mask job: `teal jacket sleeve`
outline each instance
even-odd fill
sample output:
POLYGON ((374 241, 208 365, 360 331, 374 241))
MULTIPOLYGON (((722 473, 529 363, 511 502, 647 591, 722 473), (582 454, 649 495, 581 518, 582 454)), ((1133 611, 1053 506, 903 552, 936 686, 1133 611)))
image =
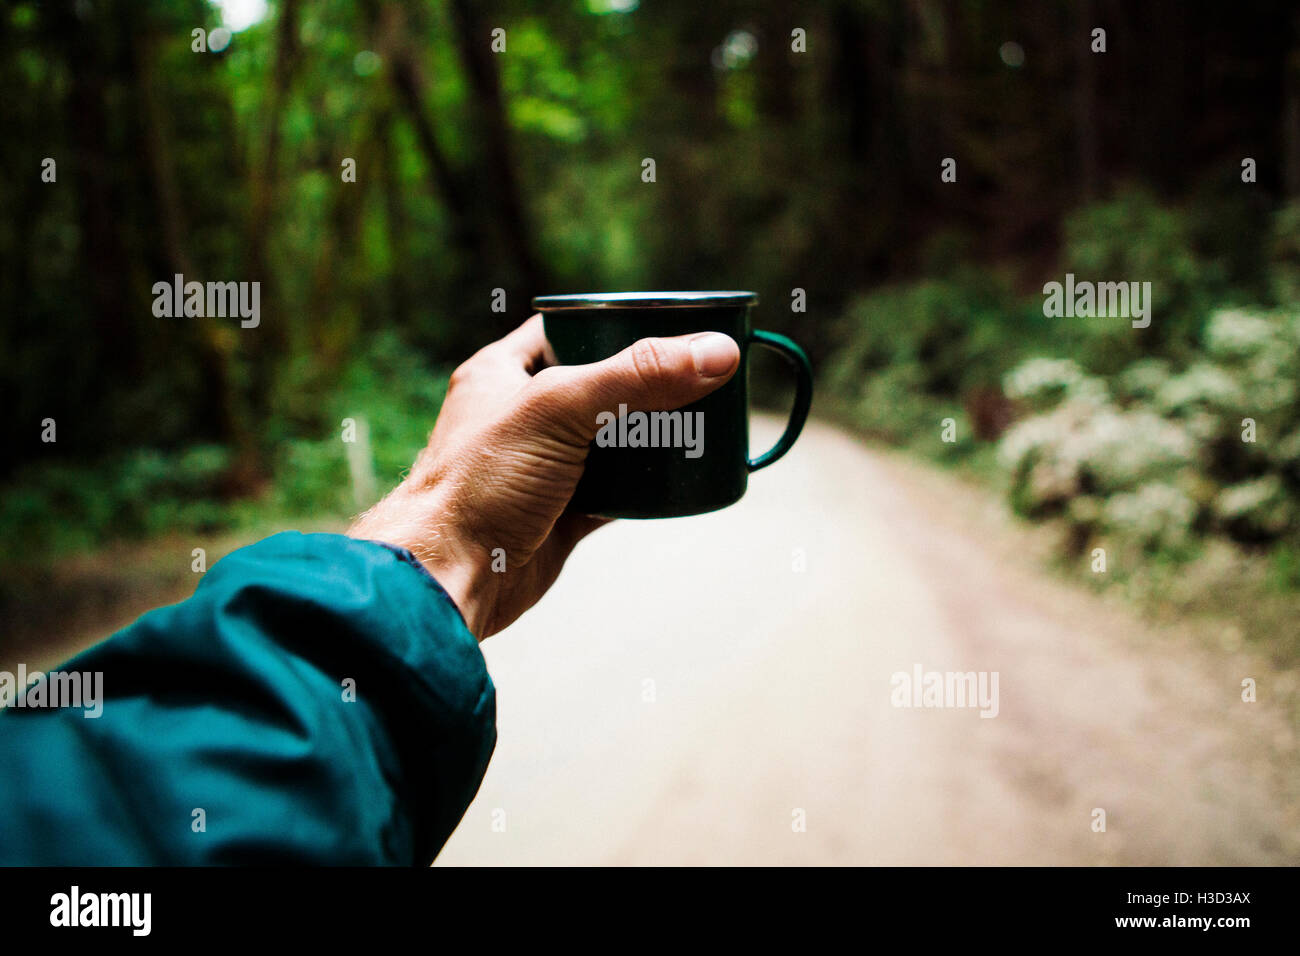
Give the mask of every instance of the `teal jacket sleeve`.
POLYGON ((0 865, 215 864, 428 864, 442 847, 476 793, 495 744, 495 695, 480 649, 448 595, 408 552, 337 535, 285 532, 233 553, 212 567, 189 600, 148 613, 137 622, 58 668, 57 672, 102 675, 101 704, 87 708, 12 705, 0 713, 0 865))

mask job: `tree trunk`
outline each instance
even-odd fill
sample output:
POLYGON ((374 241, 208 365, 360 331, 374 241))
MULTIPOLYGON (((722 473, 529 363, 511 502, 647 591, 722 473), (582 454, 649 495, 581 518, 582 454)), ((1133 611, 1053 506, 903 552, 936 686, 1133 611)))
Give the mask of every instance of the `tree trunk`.
POLYGON ((1300 194, 1300 13, 1292 15, 1290 26, 1291 38, 1284 65, 1283 164, 1283 183, 1286 196, 1291 199, 1300 194))
POLYGON ((1093 200, 1097 196, 1098 184, 1097 78, 1096 57, 1102 55, 1093 53, 1091 31, 1097 25, 1093 0, 1079 0, 1073 41, 1076 51, 1075 123, 1080 197, 1084 202, 1093 200))
MULTIPOLYGON (((268 92, 260 163, 252 172, 250 213, 248 221, 244 280, 260 282, 262 322, 254 329, 241 329, 240 334, 248 359, 249 378, 248 403, 253 422, 265 422, 271 414, 272 397, 281 360, 288 350, 292 335, 288 325, 294 314, 286 308, 267 261, 267 247, 277 184, 282 120, 298 56, 298 0, 281 0, 277 13, 275 57, 268 92)), ((240 449, 235 472, 251 481, 265 469, 255 443, 240 449)))
MULTIPOLYGON (((491 52, 489 31, 479 18, 476 7, 468 0, 451 0, 458 52, 466 72, 475 102, 473 113, 479 120, 485 182, 480 185, 493 200, 493 223, 497 239, 502 243, 514 267, 514 295, 542 294, 549 286, 549 280, 534 251, 533 232, 522 197, 511 152, 506 111, 495 54, 491 52)), ((510 316, 511 326, 517 321, 518 316, 510 316)), ((512 294, 510 302, 520 301, 512 294)))
MULTIPOLYGON (((143 28, 131 32, 131 74, 140 108, 140 120, 143 131, 142 144, 163 239, 164 255, 170 274, 181 273, 189 280, 205 281, 196 271, 187 243, 188 231, 173 162, 166 116, 150 66, 158 62, 155 37, 143 28)), ((258 490, 266 481, 266 470, 245 404, 233 375, 233 353, 236 336, 218 326, 219 319, 209 316, 198 319, 197 337, 203 378, 212 398, 211 410, 216 437, 235 451, 232 466, 222 482, 226 493, 237 497, 258 490)))

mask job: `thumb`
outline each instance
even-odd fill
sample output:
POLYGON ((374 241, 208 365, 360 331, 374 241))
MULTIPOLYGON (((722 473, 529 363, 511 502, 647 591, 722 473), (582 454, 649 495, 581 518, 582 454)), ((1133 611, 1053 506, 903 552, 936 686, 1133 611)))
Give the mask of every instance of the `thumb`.
POLYGON ((603 412, 616 412, 622 403, 630 411, 672 410, 702 398, 728 381, 739 366, 740 350, 733 338, 720 332, 702 332, 683 336, 643 339, 604 361, 578 366, 553 366, 538 373, 533 380, 552 419, 578 434, 584 444, 591 441, 600 429, 596 417, 603 412))

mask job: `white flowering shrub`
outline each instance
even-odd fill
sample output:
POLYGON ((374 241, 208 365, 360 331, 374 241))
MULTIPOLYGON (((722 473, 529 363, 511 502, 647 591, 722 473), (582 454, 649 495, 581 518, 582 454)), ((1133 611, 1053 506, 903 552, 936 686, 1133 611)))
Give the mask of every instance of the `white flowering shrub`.
POLYGON ((1201 355, 1178 370, 1166 359, 1140 359, 1107 381, 1090 374, 1073 360, 1039 358, 1024 362, 1004 377, 1004 391, 1029 413, 1004 434, 997 457, 1008 476, 1011 503, 1020 513, 1033 517, 1062 516, 1073 528, 1076 547, 1096 536, 1118 539, 1150 551, 1178 551, 1203 532, 1222 533, 1240 541, 1260 543, 1300 535, 1300 426, 1300 316, 1234 309, 1216 312, 1205 325, 1201 355))
POLYGON ((1118 493, 1109 499, 1104 506, 1102 516, 1105 528, 1148 548, 1171 549, 1181 547, 1190 535, 1198 510, 1196 502, 1179 488, 1169 482, 1153 481, 1143 484, 1134 491, 1118 493))
POLYGON ((1074 392, 1087 377, 1078 363, 1070 359, 1035 358, 1028 361, 1010 372, 1004 379, 1004 392, 1014 399, 1045 399, 1049 402, 1074 392))
MULTIPOLYGON (((1117 407, 1099 379, 1083 377, 1063 392, 1061 402, 1054 408, 1017 423, 1004 436, 999 447, 999 460, 1011 475, 1012 501, 1020 512, 1030 515, 1043 515, 1064 509, 1072 498, 1087 494, 1106 496, 1135 488, 1146 480, 1169 475, 1190 462, 1196 450, 1193 438, 1184 430, 1146 409, 1126 410, 1117 407)), ((1007 393, 1017 395, 1031 377, 1022 367, 1008 376, 1007 393)))
POLYGON ((1135 399, 1152 400, 1159 391, 1172 376, 1171 363, 1166 359, 1149 358, 1140 360, 1121 372, 1118 378, 1119 392, 1135 399))
POLYGON ((1283 483, 1277 474, 1269 474, 1224 488, 1215 498, 1213 506, 1217 519, 1226 526, 1236 529, 1239 537, 1275 537, 1285 533, 1295 520, 1296 505, 1287 495, 1283 483))
POLYGON ((1225 369, 1207 362, 1198 362, 1184 372, 1170 377, 1158 386, 1151 398, 1156 410, 1161 415, 1177 416, 1193 414, 1205 409, 1227 412, 1242 405, 1245 397, 1242 383, 1225 369))
POLYGON ((1206 349, 1212 355, 1220 359, 1247 358, 1269 347, 1274 341, 1276 326, 1264 317, 1241 309, 1225 309, 1218 312, 1212 317, 1206 331, 1205 338, 1206 349))

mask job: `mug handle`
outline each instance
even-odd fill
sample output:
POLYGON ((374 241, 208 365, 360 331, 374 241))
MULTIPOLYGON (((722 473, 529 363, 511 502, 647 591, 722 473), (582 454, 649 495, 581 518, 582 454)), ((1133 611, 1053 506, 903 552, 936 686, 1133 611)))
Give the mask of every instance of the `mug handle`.
POLYGON ((801 432, 809 412, 812 398, 812 374, 809 360, 801 348, 787 337, 774 333, 752 329, 748 334, 748 341, 754 345, 768 348, 780 354, 794 369, 796 376, 796 390, 794 404, 784 432, 773 447, 758 457, 747 461, 748 470, 752 473, 778 460, 791 448, 801 432))

